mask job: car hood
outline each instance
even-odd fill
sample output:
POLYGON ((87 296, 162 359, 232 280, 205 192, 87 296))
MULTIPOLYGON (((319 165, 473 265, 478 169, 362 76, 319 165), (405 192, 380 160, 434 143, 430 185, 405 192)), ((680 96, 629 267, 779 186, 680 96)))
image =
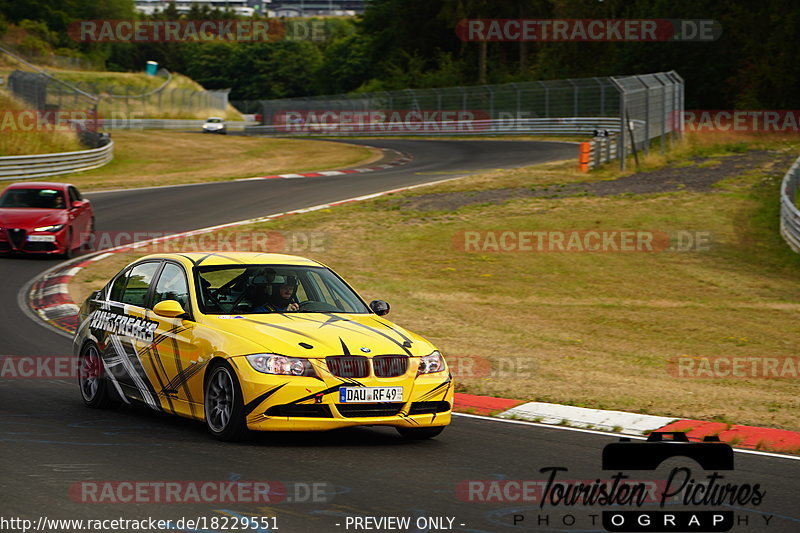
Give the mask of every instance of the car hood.
POLYGON ((261 346, 265 353, 275 353, 283 355, 313 358, 347 354, 372 356, 376 355, 403 354, 417 357, 430 354, 435 348, 425 339, 402 328, 383 318, 372 314, 317 313, 272 313, 274 314, 214 315, 204 317, 203 324, 248 340, 261 346), (300 344, 305 343, 309 348, 300 344))
POLYGON ((15 228, 32 229, 32 228, 46 225, 61 224, 66 222, 66 210, 31 208, 0 208, 0 228, 15 228))

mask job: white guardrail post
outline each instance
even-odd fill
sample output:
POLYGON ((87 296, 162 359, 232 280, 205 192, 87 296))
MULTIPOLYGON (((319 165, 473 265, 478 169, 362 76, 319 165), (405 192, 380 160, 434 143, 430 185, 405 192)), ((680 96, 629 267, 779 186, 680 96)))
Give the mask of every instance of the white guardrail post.
POLYGON ((791 167, 784 177, 781 184, 780 232, 786 242, 795 252, 800 253, 800 211, 797 206, 796 201, 798 189, 798 185, 800 182, 800 158, 798 158, 791 167))
POLYGON ((93 169, 104 165, 113 159, 114 142, 112 141, 102 147, 83 151, 48 154, 0 157, 0 181, 24 178, 28 179, 45 177, 93 169))

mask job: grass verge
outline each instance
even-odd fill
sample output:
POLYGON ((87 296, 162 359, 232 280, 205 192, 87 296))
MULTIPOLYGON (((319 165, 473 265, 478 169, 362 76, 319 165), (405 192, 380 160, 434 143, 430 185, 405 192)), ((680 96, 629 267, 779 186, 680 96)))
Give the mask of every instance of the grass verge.
POLYGON ((115 156, 113 161, 103 167, 86 172, 54 177, 50 180, 73 183, 83 190, 126 188, 219 181, 274 174, 341 168, 364 164, 377 160, 382 156, 380 151, 364 147, 323 141, 233 136, 205 135, 198 133, 181 133, 165 131, 117 131, 112 136, 115 143, 115 156))
MULTIPOLYGON (((650 194, 619 194, 606 196, 520 197, 497 195, 497 191, 614 179, 622 175, 610 166, 588 176, 574 171, 574 162, 550 164, 471 177, 238 229, 245 232, 269 230, 326 232, 325 249, 312 255, 346 277, 365 299, 384 298, 393 305, 392 320, 431 339, 449 356, 485 358, 516 357, 536 360, 529 370, 498 379, 489 375, 457 378, 459 392, 707 420, 724 419, 739 423, 800 430, 800 378, 766 379, 693 379, 676 377, 669 364, 676 357, 796 357, 800 304, 799 256, 791 252, 778 235, 779 180, 800 148, 800 142, 790 139, 693 136, 667 156, 652 155, 644 160, 643 168, 673 172, 663 179, 680 181, 682 171, 710 160, 733 161, 730 172, 707 191, 671 190, 650 194), (593 230, 704 231, 712 238, 709 248, 684 251, 579 253, 575 252, 462 252, 458 239, 461 231, 506 230, 593 230), (752 149, 765 150, 782 165, 759 162, 756 168, 738 169, 735 157, 752 149), (455 191, 475 200, 452 207, 427 201, 455 191)), ((142 254, 121 254, 81 271, 70 288, 77 300, 102 285, 117 268, 142 254)))
MULTIPOLYGON (((65 131, 9 131, 14 125, 4 125, 0 122, 0 156, 30 155, 74 151, 86 149, 78 142, 77 135, 73 132, 65 131)), ((26 106, 3 91, 0 91, 0 118, 16 123, 14 112, 26 110, 26 106)))

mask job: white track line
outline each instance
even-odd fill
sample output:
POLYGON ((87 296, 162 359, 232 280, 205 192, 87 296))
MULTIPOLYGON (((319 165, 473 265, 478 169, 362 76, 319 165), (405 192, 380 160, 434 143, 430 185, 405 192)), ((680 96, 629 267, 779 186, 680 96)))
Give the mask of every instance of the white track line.
MULTIPOLYGON (((527 421, 506 419, 463 413, 452 412, 453 417, 454 416, 513 424, 530 426, 560 430, 578 432, 606 436, 611 436, 617 438, 622 437, 639 440, 646 440, 646 437, 606 432, 566 426, 550 425, 527 421)), ((754 450, 749 450, 732 447, 735 452, 740 453, 800 461, 800 456, 785 455, 769 452, 765 452, 754 450)))

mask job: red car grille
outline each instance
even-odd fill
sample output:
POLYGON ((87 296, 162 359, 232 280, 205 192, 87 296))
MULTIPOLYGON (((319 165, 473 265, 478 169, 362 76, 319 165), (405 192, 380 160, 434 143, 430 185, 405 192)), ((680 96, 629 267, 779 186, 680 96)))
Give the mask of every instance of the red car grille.
POLYGON ((12 248, 17 249, 21 248, 25 242, 26 235, 26 231, 23 229, 15 229, 8 229, 7 232, 8 237, 12 244, 12 248))

